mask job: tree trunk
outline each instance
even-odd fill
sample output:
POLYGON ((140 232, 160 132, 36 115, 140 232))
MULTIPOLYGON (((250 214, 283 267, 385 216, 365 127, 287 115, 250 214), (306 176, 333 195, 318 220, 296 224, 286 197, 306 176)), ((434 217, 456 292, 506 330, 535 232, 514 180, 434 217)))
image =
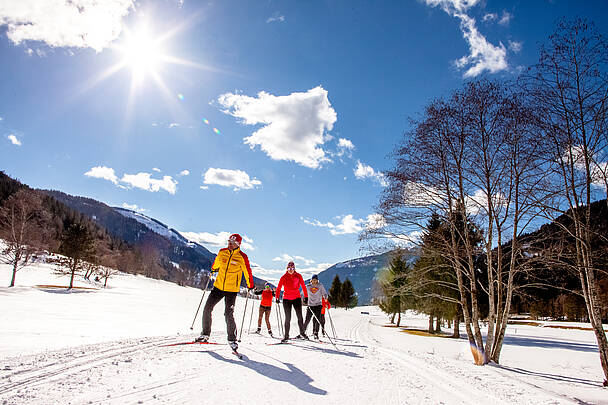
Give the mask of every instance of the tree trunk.
POLYGON ((454 324, 453 334, 452 337, 455 338, 460 338, 460 330, 459 332, 460 322, 459 315, 457 314, 454 318, 453 322, 454 324))
POLYGON ((73 262, 70 270, 71 270, 70 284, 69 285, 68 289, 72 289, 73 287, 73 282, 78 262, 76 259, 73 259, 73 262))
POLYGON ((433 332, 434 334, 433 321, 434 317, 431 315, 429 315, 429 319, 428 332, 432 334, 433 332))
POLYGON ((439 316, 436 317, 435 326, 435 332, 437 333, 441 333, 441 317, 439 316))
POLYGON ((11 281, 9 287, 14 287, 16 275, 17 270, 17 266, 18 262, 15 260, 13 264, 13 268, 11 281))
POLYGON ((394 322, 396 314, 394 311, 391 317, 390 322, 392 324, 396 323, 394 322))
POLYGON ((401 318, 401 312, 399 312, 398 315, 397 325, 398 327, 400 326, 401 318))

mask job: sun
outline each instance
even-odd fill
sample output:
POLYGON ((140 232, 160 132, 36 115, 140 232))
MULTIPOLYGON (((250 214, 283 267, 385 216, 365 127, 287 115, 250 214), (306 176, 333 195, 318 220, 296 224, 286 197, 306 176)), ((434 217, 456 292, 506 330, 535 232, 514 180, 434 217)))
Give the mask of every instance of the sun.
POLYGON ((117 47, 122 56, 121 64, 131 69, 133 81, 138 84, 142 83, 147 76, 156 75, 164 57, 161 40, 152 36, 144 26, 135 31, 126 33, 124 42, 117 47))

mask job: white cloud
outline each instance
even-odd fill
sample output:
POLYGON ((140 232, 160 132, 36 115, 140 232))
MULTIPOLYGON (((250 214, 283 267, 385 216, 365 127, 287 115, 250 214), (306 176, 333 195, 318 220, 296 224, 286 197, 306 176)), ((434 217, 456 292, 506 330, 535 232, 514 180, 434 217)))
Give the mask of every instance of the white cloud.
POLYGON ((357 166, 354 170, 355 178, 362 180, 368 178, 370 178, 378 182, 381 186, 386 187, 388 184, 384 175, 382 172, 377 171, 370 166, 362 163, 358 160, 357 166))
POLYGON ((343 149, 353 150, 355 147, 353 143, 349 140, 345 138, 339 138, 338 146, 343 149))
MULTIPOLYGON (((192 241, 203 245, 211 250, 215 249, 216 251, 227 246, 227 242, 229 237, 233 232, 222 231, 217 233, 199 232, 180 232, 180 234, 190 241, 192 241)), ((246 236, 241 234, 243 238, 241 245, 241 249, 250 251, 255 250, 252 239, 246 236)))
POLYGON ((190 173, 190 171, 186 169, 182 171, 177 175, 182 176, 188 176, 190 173))
POLYGON ((509 49, 515 53, 519 53, 522 49, 522 42, 508 40, 509 45, 509 49))
POLYGON ((7 138, 13 145, 20 146, 22 145, 21 141, 13 134, 9 134, 7 137, 7 138))
POLYGON ((147 210, 139 207, 135 204, 122 203, 122 208, 128 209, 137 212, 144 212, 147 210))
POLYGON ((484 22, 493 21, 497 19, 498 17, 499 16, 495 13, 488 13, 486 14, 485 14, 482 20, 484 22))
POLYGON ((351 214, 335 217, 341 222, 337 223, 328 222, 324 223, 316 219, 310 219, 301 217, 301 220, 305 223, 317 227, 323 227, 328 228, 330 233, 335 236, 338 235, 359 233, 365 228, 375 229, 386 225, 384 218, 377 214, 370 214, 367 218, 361 219, 353 218, 355 217, 351 214))
POLYGON ((420 183, 408 182, 403 187, 403 199, 405 203, 411 206, 424 207, 435 205, 441 205, 444 200, 445 202, 445 194, 435 187, 429 186, 420 183))
POLYGON ((115 0, 109 1, 87 0, 24 0, 12 1, 0 2, 0 26, 7 25, 7 36, 14 44, 18 45, 27 41, 37 41, 45 43, 52 47, 63 47, 92 48, 99 53, 119 36, 123 27, 123 19, 134 7, 134 0, 115 0))
POLYGON ((102 166, 98 166, 90 169, 88 172, 84 173, 85 176, 96 178, 104 179, 110 181, 115 184, 118 184, 118 179, 113 168, 102 166))
POLYGON ((125 174, 120 181, 134 187, 153 192, 157 192, 161 190, 165 190, 171 194, 176 194, 178 181, 173 180, 171 176, 165 176, 161 179, 152 179, 150 173, 140 172, 133 175, 129 174, 125 174))
POLYGON ((498 22, 498 24, 505 26, 507 26, 510 22, 513 17, 514 16, 510 13, 505 11, 504 10, 501 18, 498 22))
MULTIPOLYGON (((508 68, 506 57, 506 49, 502 43, 496 46, 488 42, 484 36, 477 30, 475 19, 466 14, 467 10, 479 3, 479 0, 424 0, 426 4, 433 7, 439 6, 448 14, 459 19, 462 33, 469 46, 470 54, 455 61, 455 65, 459 68, 463 69, 468 67, 464 74, 465 77, 474 77, 488 70, 491 74, 508 68)), ((504 12, 500 24, 505 18, 510 19, 511 14, 504 12)))
POLYGON ((204 190, 208 190, 210 188, 207 186, 200 186, 200 189, 204 190))
POLYGON ((240 170, 236 170, 213 168, 209 168, 204 175, 204 184, 210 185, 213 184, 226 187, 234 187, 234 191, 237 191, 241 189, 251 189, 263 183, 255 178, 251 179, 246 172, 240 170))
POLYGON ((152 170, 156 172, 160 172, 162 171, 158 168, 153 168, 152 170))
POLYGON ((283 254, 272 259, 274 261, 278 261, 286 263, 287 263, 293 260, 296 265, 303 264, 306 266, 309 266, 315 263, 315 261, 311 259, 307 259, 301 256, 292 256, 288 254, 284 253, 283 254))
MULTIPOLYGON (((254 276, 262 278, 276 285, 281 277, 285 274, 286 270, 285 268, 280 268, 276 269, 272 268, 266 268, 256 263, 252 262, 251 265, 254 276)), ((335 263, 319 263, 314 266, 301 266, 296 263, 296 271, 303 276, 304 279, 309 279, 313 274, 317 274, 332 266, 335 263)), ((329 289, 329 286, 324 286, 328 289, 329 289)))
POLYGON ((330 161, 322 147, 325 142, 331 138, 326 132, 332 130, 334 124, 337 120, 337 115, 329 101, 327 91, 319 86, 302 93, 293 93, 287 96, 275 96, 265 92, 258 93, 257 98, 238 94, 228 93, 219 96, 218 101, 221 106, 225 108, 224 112, 240 119, 244 125, 253 125, 262 124, 262 127, 243 140, 253 149, 258 145, 271 159, 293 161, 308 168, 317 168, 324 162, 330 161))
POLYGON ((173 128, 178 127, 181 125, 178 123, 172 122, 174 123, 170 123, 168 126, 168 128, 173 128))
POLYGON ((281 15, 277 12, 278 13, 274 13, 274 15, 266 20, 266 23, 279 22, 284 22, 285 20, 285 16, 281 15))

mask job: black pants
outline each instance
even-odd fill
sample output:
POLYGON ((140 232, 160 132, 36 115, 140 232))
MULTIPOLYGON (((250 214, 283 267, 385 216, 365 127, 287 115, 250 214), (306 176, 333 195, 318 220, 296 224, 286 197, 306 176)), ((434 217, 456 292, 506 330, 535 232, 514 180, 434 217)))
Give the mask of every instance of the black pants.
POLYGON ((306 316, 304 324, 304 329, 306 330, 311 319, 313 320, 313 333, 318 335, 319 329, 319 322, 317 322, 317 318, 321 323, 322 328, 324 332, 325 321, 324 317, 321 313, 322 309, 322 304, 317 306, 307 306, 306 316), (313 317, 313 312, 316 318, 313 317))
POLYGON ((302 308, 302 303, 301 298, 291 300, 283 299, 283 305, 285 316, 285 338, 289 338, 289 334, 291 318, 291 308, 293 307, 295 311, 298 321, 299 330, 301 335, 305 335, 305 331, 303 323, 302 308))
POLYGON ((224 298, 225 309, 224 314, 226 322, 227 328, 228 341, 236 341, 237 329, 234 317, 234 308, 237 292, 226 292, 214 287, 210 293, 203 311, 203 328, 202 333, 205 335, 210 335, 212 320, 212 312, 215 305, 223 298, 224 298))

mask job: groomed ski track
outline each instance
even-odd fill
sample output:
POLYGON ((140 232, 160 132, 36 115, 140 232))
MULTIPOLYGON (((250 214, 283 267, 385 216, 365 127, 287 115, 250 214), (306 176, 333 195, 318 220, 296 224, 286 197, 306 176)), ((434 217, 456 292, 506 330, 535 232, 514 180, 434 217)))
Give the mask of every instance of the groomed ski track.
MULTIPOLYGON (((168 344, 187 340, 195 336, 169 336, 115 341, 5 359, 0 370, 0 404, 60 404, 225 403, 230 404, 275 403, 372 404, 494 404, 519 403, 540 404, 573 403, 570 399, 529 384, 519 382, 508 372, 492 366, 480 367, 474 365, 466 352, 456 358, 449 358, 406 345, 396 329, 384 327, 386 316, 365 316, 353 310, 333 313, 339 337, 337 350, 331 345, 297 340, 288 345, 265 345, 275 339, 244 332, 239 350, 244 359, 237 359, 226 345, 189 345, 162 347, 168 344)), ((219 331, 212 334, 212 341, 225 343, 225 332, 219 331)), ((217 320, 218 328, 224 319, 217 320)))

